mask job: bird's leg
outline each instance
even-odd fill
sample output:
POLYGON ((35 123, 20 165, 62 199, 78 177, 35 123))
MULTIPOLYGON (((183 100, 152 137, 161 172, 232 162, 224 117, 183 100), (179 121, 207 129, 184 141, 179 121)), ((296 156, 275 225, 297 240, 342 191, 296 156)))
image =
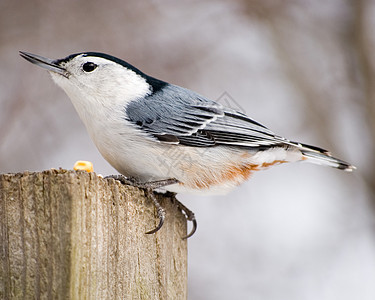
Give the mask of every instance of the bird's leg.
MULTIPOLYGON (((172 178, 163 180, 146 182, 142 183, 131 177, 127 177, 123 175, 119 174, 120 175, 114 175, 106 176, 105 179, 111 178, 120 181, 122 184, 135 186, 146 190, 147 196, 149 196, 153 202, 157 210, 157 214, 159 218, 159 223, 157 227, 149 231, 145 234, 152 234, 157 232, 163 226, 165 218, 165 211, 157 199, 152 190, 163 187, 169 185, 173 184, 178 183, 178 180, 172 178)), ((188 236, 183 238, 190 237, 190 233, 188 236)))

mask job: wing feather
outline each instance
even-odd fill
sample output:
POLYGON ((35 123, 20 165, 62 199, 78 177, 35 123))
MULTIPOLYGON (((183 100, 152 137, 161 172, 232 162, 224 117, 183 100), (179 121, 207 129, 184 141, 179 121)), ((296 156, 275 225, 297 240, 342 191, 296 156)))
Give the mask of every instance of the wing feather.
POLYGON ((139 129, 147 133, 161 142, 185 145, 195 147, 209 147, 219 145, 239 146, 248 147, 270 147, 282 144, 288 144, 289 141, 277 136, 270 130, 261 124, 241 113, 224 107, 218 103, 204 98, 196 93, 174 85, 168 85, 163 89, 143 99, 130 102, 126 108, 126 118, 131 122, 139 129))

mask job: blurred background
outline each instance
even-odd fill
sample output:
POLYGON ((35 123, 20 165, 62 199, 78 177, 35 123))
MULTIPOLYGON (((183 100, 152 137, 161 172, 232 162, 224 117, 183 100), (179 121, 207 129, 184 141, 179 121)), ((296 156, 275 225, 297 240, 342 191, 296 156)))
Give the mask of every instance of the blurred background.
POLYGON ((189 240, 189 299, 375 299, 375 240, 374 236, 375 192, 375 102, 375 1, 347 0, 315 1, 309 0, 157 1, 74 1, 0 0, 0 173, 63 167, 71 169, 75 160, 92 160, 96 172, 105 175, 116 173, 98 153, 68 98, 51 80, 48 74, 19 57, 18 51, 22 50, 53 58, 61 58, 75 52, 88 51, 105 52, 124 59, 150 75, 192 89, 209 98, 242 110, 277 133, 288 138, 329 149, 337 156, 354 164, 358 169, 352 174, 318 166, 301 163, 280 166, 255 174, 252 179, 227 196, 203 197, 179 195, 179 199, 196 213, 199 225, 197 233, 189 240))

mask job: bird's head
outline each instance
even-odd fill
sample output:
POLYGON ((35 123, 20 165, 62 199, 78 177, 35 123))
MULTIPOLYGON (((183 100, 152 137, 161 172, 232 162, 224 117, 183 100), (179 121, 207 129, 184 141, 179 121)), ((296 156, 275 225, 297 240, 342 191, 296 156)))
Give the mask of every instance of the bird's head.
POLYGON ((73 54, 61 59, 50 59, 26 52, 20 52, 21 56, 30 62, 39 66, 49 71, 53 79, 68 95, 74 104, 78 103, 86 108, 91 105, 101 105, 108 106, 125 105, 133 100, 144 97, 153 92, 153 87, 154 79, 148 76, 136 68, 124 61, 103 53, 93 52, 88 52, 73 54))

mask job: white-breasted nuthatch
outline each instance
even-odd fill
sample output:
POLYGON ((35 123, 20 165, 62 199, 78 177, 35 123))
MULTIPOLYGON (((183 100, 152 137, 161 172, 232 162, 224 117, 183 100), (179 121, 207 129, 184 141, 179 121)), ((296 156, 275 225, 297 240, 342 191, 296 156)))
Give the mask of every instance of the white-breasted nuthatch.
POLYGON ((168 191, 176 192, 211 193, 226 193, 249 178, 252 173, 280 163, 303 161, 325 165, 351 172, 355 167, 344 161, 333 157, 324 149, 290 141, 275 134, 264 126, 244 114, 210 100, 190 90, 151 77, 124 61, 106 54, 95 52, 85 52, 70 55, 66 58, 53 60, 25 52, 20 52, 21 56, 31 62, 48 70, 54 80, 69 96, 92 139, 102 155, 119 173, 142 182, 159 181, 165 184, 174 183, 163 187, 168 191))

